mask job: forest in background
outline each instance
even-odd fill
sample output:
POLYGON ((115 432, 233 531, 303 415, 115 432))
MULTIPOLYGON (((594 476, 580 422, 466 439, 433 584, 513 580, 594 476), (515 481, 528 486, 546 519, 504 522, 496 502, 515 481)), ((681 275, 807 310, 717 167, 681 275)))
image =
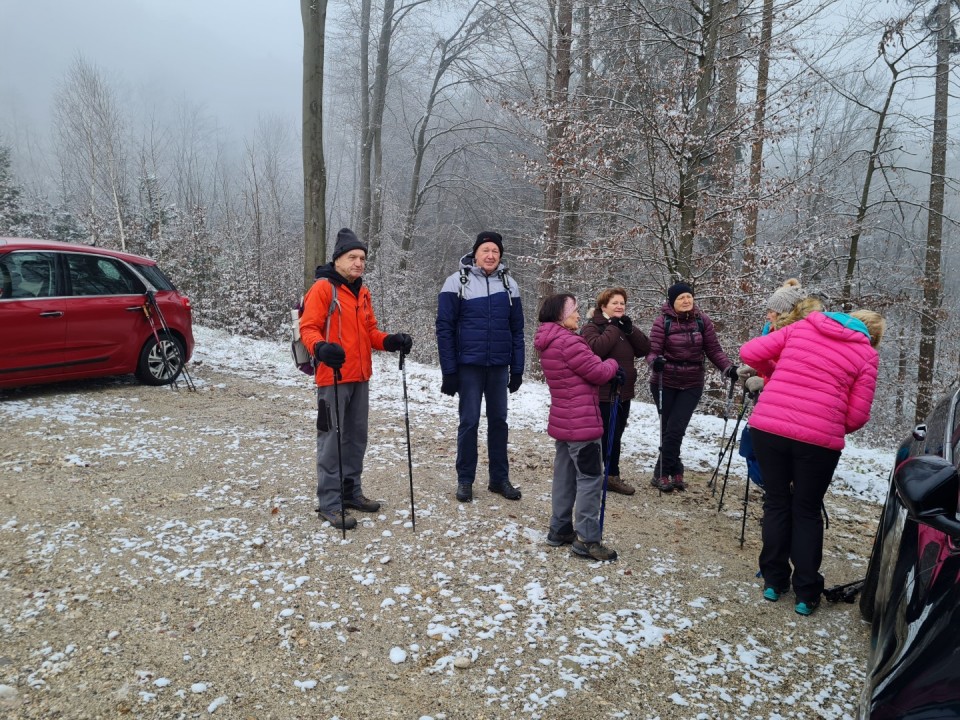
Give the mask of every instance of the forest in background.
MULTIPOLYGON (((540 297, 568 290, 588 304, 604 286, 622 285, 631 293, 628 309, 639 327, 649 329, 669 285, 679 277, 695 284, 698 302, 714 318, 728 354, 760 329, 764 301, 787 277, 797 277, 835 310, 869 307, 888 318, 872 432, 885 437, 901 434, 935 397, 960 379, 960 345, 957 341, 957 113, 948 104, 956 85, 958 0, 867 2, 844 0, 353 0, 333 5, 326 20, 323 104, 327 248, 341 226, 350 226, 371 245, 367 275, 382 328, 415 335, 414 359, 435 363, 434 319, 437 292, 481 229, 503 233, 507 265, 520 284, 531 337, 540 297)), ((289 309, 304 285, 304 180, 300 108, 280 108, 247 137, 235 138, 197 101, 159 107, 128 89, 131 78, 110 76, 91 59, 78 55, 62 77, 48 127, 0 127, 0 235, 44 237, 121 249, 154 257, 194 303, 196 321, 242 334, 286 340, 289 309)))

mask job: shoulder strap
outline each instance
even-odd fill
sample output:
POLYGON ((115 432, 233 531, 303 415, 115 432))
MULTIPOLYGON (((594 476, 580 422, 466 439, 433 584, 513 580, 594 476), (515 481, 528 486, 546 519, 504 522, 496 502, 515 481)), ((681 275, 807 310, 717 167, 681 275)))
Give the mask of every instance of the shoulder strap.
POLYGON ((329 341, 329 334, 331 319, 335 309, 339 310, 340 306, 338 300, 336 285, 332 281, 327 280, 331 287, 331 300, 329 304, 324 334, 324 338, 329 341))
POLYGON ((672 318, 668 315, 664 314, 664 335, 665 341, 670 332, 670 328, 672 324, 672 318))
POLYGON ((460 280, 460 286, 458 295, 461 300, 463 299, 464 293, 469 280, 468 275, 469 270, 465 267, 461 267, 459 271, 460 275, 459 282, 460 280))
POLYGON ((509 305, 512 306, 512 298, 511 291, 508 280, 508 270, 505 268, 497 272, 503 284, 508 300, 509 305))

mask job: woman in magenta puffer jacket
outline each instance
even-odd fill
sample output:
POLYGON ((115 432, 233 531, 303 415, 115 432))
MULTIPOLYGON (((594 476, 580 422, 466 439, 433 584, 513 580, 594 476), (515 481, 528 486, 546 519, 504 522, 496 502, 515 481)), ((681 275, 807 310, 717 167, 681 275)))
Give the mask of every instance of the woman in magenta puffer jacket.
POLYGON ((878 355, 876 350, 886 326, 881 316, 871 311, 858 311, 851 314, 814 312, 801 320, 742 345, 739 357, 763 376, 769 376, 750 419, 750 435, 764 481, 763 544, 759 560, 766 600, 775 601, 792 587, 796 596, 795 611, 808 616, 818 605, 825 581, 820 572, 823 540, 822 502, 845 443, 845 435, 862 428, 869 419, 877 379, 878 355))
POLYGON ((554 547, 572 543, 572 550, 576 555, 601 561, 616 560, 617 553, 603 545, 599 520, 603 477, 603 466, 600 439, 604 430, 599 408, 598 387, 616 377, 623 382, 623 372, 615 359, 600 360, 577 332, 580 318, 575 297, 569 294, 557 294, 544 299, 538 318, 541 324, 535 334, 534 343, 551 396, 547 433, 557 442, 552 487, 552 514, 546 542, 554 547))

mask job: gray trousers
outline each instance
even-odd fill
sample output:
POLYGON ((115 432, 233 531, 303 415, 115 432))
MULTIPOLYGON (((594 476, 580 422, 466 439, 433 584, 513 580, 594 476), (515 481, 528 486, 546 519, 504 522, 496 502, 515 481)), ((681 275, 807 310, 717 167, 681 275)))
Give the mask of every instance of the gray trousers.
POLYGON ((333 385, 318 387, 317 437, 316 444, 317 494, 320 511, 339 513, 341 508, 340 461, 341 456, 344 485, 344 497, 351 499, 361 495, 361 476, 368 437, 369 387, 367 382, 338 383, 336 395, 339 403, 340 448, 338 452, 337 418, 334 413, 335 394, 333 385))
POLYGON ((599 518, 603 478, 602 451, 599 439, 590 441, 576 442, 557 441, 552 486, 552 515, 549 528, 556 534, 568 534, 574 529, 582 542, 601 542, 599 518))

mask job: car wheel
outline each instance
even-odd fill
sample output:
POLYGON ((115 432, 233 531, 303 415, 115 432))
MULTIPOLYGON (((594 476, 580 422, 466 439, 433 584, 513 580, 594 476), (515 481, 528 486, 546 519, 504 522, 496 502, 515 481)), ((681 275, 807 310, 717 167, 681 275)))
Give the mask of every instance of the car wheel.
POLYGON ((165 334, 159 334, 159 344, 156 338, 151 336, 142 349, 140 354, 136 372, 138 379, 145 384, 157 386, 172 383, 180 374, 183 368, 183 360, 185 353, 182 343, 176 338, 165 334))

